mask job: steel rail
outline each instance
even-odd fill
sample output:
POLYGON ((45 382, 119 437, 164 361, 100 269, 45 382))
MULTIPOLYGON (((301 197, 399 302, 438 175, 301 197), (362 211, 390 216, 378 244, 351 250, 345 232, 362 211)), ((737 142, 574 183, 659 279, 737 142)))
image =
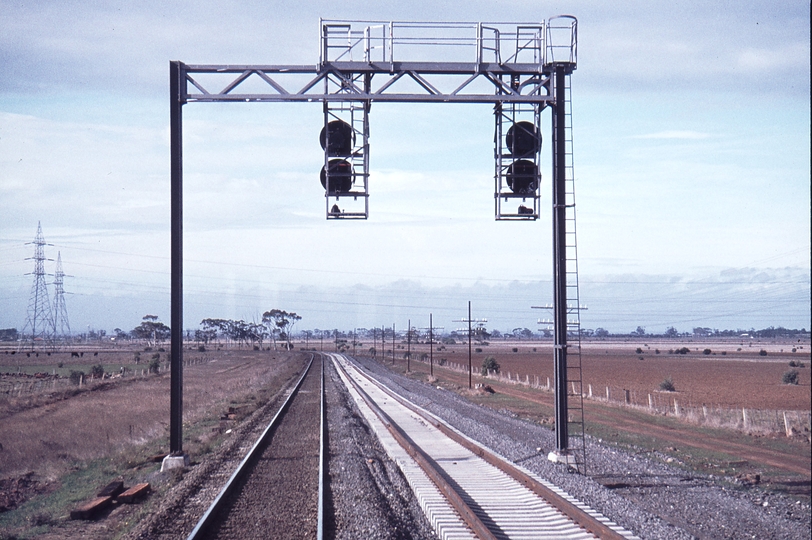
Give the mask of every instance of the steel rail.
MULTIPOLYGON (((210 526, 214 523, 221 506, 231 493, 234 488, 244 476, 248 467, 261 453, 269 436, 275 429, 289 407, 310 370, 316 355, 311 353, 311 358, 306 368, 288 396, 269 424, 241 462, 190 534, 186 540, 198 540, 202 539, 210 526)), ((321 497, 318 503, 321 510, 321 497)))
POLYGON ((357 382, 353 380, 339 362, 334 362, 335 366, 342 371, 355 390, 369 407, 381 421, 393 437, 416 462, 441 492, 466 524, 481 540, 497 540, 494 535, 456 491, 452 485, 443 477, 435 463, 430 456, 417 446, 411 439, 370 397, 360 386, 357 382))
POLYGON ((318 502, 317 540, 323 540, 324 536, 324 500, 326 472, 326 459, 327 455, 326 438, 327 429, 325 403, 324 367, 325 357, 323 353, 319 353, 322 360, 322 367, 320 379, 320 438, 319 461, 319 477, 318 502))
MULTIPOLYGON (((507 460, 491 452, 458 432, 433 415, 420 408, 391 390, 358 368, 357 372, 394 400, 418 415, 445 435, 526 487, 589 532, 602 539, 613 540, 622 540, 626 538, 614 530, 526 473, 507 460)), ((359 393, 364 392, 359 389, 359 393)))

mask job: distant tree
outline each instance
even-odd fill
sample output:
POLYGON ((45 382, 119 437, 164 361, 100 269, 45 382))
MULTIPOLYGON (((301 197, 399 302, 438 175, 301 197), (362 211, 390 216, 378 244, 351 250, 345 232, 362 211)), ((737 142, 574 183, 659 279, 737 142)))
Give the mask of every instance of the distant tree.
POLYGON ((635 331, 632 332, 632 335, 640 336, 644 336, 646 333, 645 328, 641 326, 638 326, 635 331))
POLYGON ((666 331, 665 334, 666 337, 677 337, 679 334, 676 328, 672 326, 669 326, 666 331))
POLYGON ((16 328, 8 328, 6 329, 0 329, 0 341, 16 341, 18 338, 18 332, 16 328))
POLYGON ((274 349, 276 349, 276 341, 275 336, 278 335, 280 339, 284 339, 289 350, 291 347, 290 338, 293 327, 297 321, 301 320, 301 317, 294 312, 289 313, 283 310, 273 309, 263 313, 262 322, 269 328, 274 344, 274 349))
POLYGON ((141 339, 147 341, 147 345, 151 347, 168 339, 171 335, 170 328, 163 323, 158 321, 158 317, 153 315, 147 315, 142 318, 142 323, 137 327, 131 331, 131 335, 137 339, 141 339))
POLYGON ((597 337, 608 337, 610 334, 607 330, 601 327, 599 327, 595 329, 594 335, 597 337))

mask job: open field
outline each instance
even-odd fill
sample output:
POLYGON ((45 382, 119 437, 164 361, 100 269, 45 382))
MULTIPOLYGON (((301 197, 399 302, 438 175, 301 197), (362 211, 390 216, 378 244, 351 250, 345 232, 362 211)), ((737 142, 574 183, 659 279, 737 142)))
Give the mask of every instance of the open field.
MULTIPOLYGON (((168 453, 169 393, 169 375, 163 362, 159 374, 135 374, 148 366, 152 352, 140 351, 141 361, 135 364, 135 349, 86 349, 84 356, 74 357, 69 352, 35 355, 0 353, 0 373, 47 372, 77 370, 89 371, 88 366, 102 363, 108 373, 118 374, 124 365, 128 373, 121 377, 85 383, 80 387, 63 379, 49 379, 68 384, 53 391, 23 392, 18 395, 0 394, 0 531, 14 529, 39 536, 38 527, 63 522, 63 516, 102 485, 118 477, 130 482, 149 481, 159 489, 168 479, 156 475, 161 463, 151 463, 150 456, 168 453)), ((184 385, 184 449, 198 459, 221 443, 227 427, 250 414, 301 370, 306 354, 234 349, 200 353, 196 349, 185 352, 184 385)), ((6 379, 34 380, 12 375, 6 379)), ((110 537, 102 532, 96 538, 110 537)))
MULTIPOLYGON (((682 407, 700 406, 765 410, 794 410, 809 411, 812 397, 810 382, 810 347, 808 339, 801 343, 794 341, 745 341, 737 339, 711 342, 682 339, 651 341, 647 339, 634 340, 611 339, 584 342, 582 357, 584 392, 592 385, 595 397, 605 396, 607 386, 614 400, 622 399, 620 392, 629 390, 632 403, 647 405, 649 393, 656 404, 671 404, 675 398, 682 407), (793 368, 788 365, 790 361, 803 363, 805 367, 799 369, 799 385, 782 385, 782 375, 793 368), (659 384, 669 376, 673 381, 677 392, 660 392, 659 384), (691 349, 687 355, 668 353, 683 347, 691 349), (711 354, 703 354, 704 349, 711 349, 711 354), (768 353, 765 357, 759 354, 762 349, 768 353)), ((522 380, 538 378, 542 386, 553 377, 553 354, 551 341, 521 341, 505 342, 493 340, 487 345, 473 343, 472 366, 478 371, 484 358, 492 355, 500 365, 503 373, 522 380)), ((468 344, 458 344, 434 348, 434 360, 439 363, 445 361, 468 366, 468 344)), ((412 344, 412 359, 429 352, 428 344, 412 344)), ((395 357, 401 362, 407 346, 399 343, 395 357)), ((391 361, 391 343, 386 353, 391 361)))

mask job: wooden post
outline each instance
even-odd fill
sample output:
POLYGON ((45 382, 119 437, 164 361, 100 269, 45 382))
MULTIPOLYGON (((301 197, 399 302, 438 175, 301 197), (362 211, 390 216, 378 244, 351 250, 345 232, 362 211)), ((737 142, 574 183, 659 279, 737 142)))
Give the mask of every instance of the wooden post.
POLYGON ((610 390, 608 386, 606 388, 606 398, 608 402, 611 398, 610 394, 610 390))
POLYGON ((655 408, 653 406, 653 399, 651 394, 649 392, 648 397, 649 408, 651 409, 655 408))
POLYGON ((676 399, 674 399, 674 406, 675 416, 679 416, 680 414, 679 407, 678 403, 676 399))
POLYGON ((742 408, 743 428, 746 429, 748 428, 748 422, 747 413, 745 408, 742 408))
POLYGON ((626 404, 630 404, 630 390, 626 389, 624 389, 624 394, 625 402, 626 404))
POLYGON ((783 419, 785 428, 785 432, 787 437, 791 437, 792 435, 792 431, 789 423, 787 418, 787 414, 785 410, 783 413, 783 419))
POLYGON ((590 383, 588 386, 589 398, 591 398, 593 397, 593 393, 592 386, 590 383))

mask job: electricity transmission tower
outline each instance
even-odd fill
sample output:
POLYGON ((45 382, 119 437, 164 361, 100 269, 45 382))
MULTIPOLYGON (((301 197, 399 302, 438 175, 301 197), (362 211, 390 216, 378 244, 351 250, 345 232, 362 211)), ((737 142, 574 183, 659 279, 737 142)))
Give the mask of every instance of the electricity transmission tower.
POLYGON ((64 289, 63 285, 65 275, 62 269, 61 256, 61 252, 58 252, 57 264, 54 276, 54 285, 55 291, 53 317, 54 315, 54 333, 56 338, 68 343, 71 337, 71 333, 64 295, 64 289))
POLYGON ((25 346, 33 350, 36 344, 51 346, 55 329, 54 320, 51 309, 45 278, 44 262, 47 260, 44 254, 44 246, 48 245, 44 239, 39 221, 35 240, 31 244, 36 245, 34 257, 25 260, 35 260, 35 268, 33 273, 25 275, 34 275, 34 283, 32 287, 28 306, 27 319, 22 333, 25 346))

